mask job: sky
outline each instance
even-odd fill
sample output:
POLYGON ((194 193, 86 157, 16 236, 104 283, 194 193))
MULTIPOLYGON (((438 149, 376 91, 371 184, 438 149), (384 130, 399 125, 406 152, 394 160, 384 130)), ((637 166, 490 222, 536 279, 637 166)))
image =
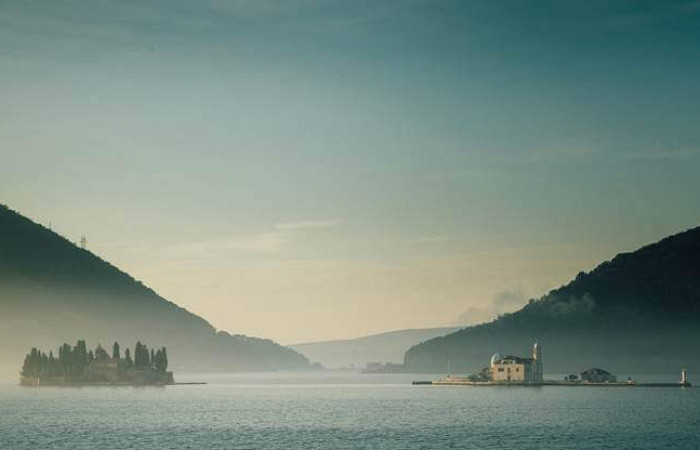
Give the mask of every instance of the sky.
POLYGON ((700 223, 700 1, 506 1, 332 0, 72 1, 0 1, 0 201, 76 242, 85 234, 88 247, 172 301, 209 320, 217 329, 274 339, 285 344, 352 337, 390 330, 476 323, 514 309, 604 261, 700 223))

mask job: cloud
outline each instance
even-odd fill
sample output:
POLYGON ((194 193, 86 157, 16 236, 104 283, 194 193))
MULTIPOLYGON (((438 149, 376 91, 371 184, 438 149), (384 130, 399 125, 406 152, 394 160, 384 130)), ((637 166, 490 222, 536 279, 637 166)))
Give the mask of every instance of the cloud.
POLYGON ((290 239, 284 233, 276 232, 265 232, 250 237, 250 238, 238 240, 232 240, 228 242, 223 242, 223 249, 236 250, 258 254, 273 254, 281 252, 284 244, 290 239))
POLYGON ((308 220, 306 221, 286 222, 275 225, 271 229, 247 236, 222 238, 205 241, 183 243, 174 245, 169 248, 167 253, 172 257, 188 259, 215 259, 229 256, 233 253, 248 255, 272 255, 281 253, 288 244, 301 232, 314 229, 329 228, 340 222, 336 220, 320 220, 316 221, 308 220))
POLYGON ((432 236, 424 236, 416 238, 410 239, 403 241, 406 243, 438 243, 451 241, 455 240, 459 238, 458 236, 448 235, 436 235, 432 236))
POLYGON ((492 305, 495 311, 499 314, 512 311, 525 304, 526 300, 526 295, 520 289, 501 292, 493 296, 492 305))
POLYGON ((170 247, 167 252, 170 257, 186 258, 201 257, 210 259, 230 254, 232 252, 247 254, 275 254, 281 252, 284 244, 288 241, 288 237, 284 233, 272 231, 274 232, 264 232, 245 237, 225 238, 199 242, 192 242, 177 244, 170 247))
POLYGON ((493 319, 494 317, 492 313, 486 309, 482 308, 474 307, 470 307, 460 315, 453 323, 459 326, 469 326, 487 322, 493 319))
POLYGON ((673 147, 671 148, 658 148, 633 151, 625 154, 626 159, 641 161, 682 161, 694 158, 700 155, 700 148, 694 147, 673 147))
POLYGON ((457 318, 454 322, 455 325, 463 325, 465 326, 474 325, 490 321, 502 314, 512 312, 523 306, 526 302, 527 298, 523 291, 518 289, 500 292, 494 295, 488 306, 484 308, 474 307, 470 307, 457 318))
POLYGON ((303 229, 322 228, 326 228, 336 226, 339 222, 336 220, 322 220, 318 221, 307 221, 289 222, 281 223, 275 226, 276 229, 281 230, 298 230, 303 229))

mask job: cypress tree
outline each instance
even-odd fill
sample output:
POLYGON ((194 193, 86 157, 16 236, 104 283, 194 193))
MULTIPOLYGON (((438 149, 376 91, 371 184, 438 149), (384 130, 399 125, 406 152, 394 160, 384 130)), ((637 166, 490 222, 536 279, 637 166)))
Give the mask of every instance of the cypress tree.
POLYGON ((48 356, 44 353, 40 352, 40 361, 39 376, 44 376, 48 375, 49 371, 49 360, 48 356))
POLYGON ((86 341, 84 340, 78 340, 76 346, 76 359, 79 363, 83 363, 86 361, 87 357, 87 352, 86 341))
POLYGON ((149 351, 146 345, 140 343, 140 341, 138 341, 135 350, 134 362, 136 367, 149 367, 151 364, 151 360, 150 356, 149 351))
POLYGON ((162 351, 163 367, 163 371, 167 371, 168 366, 168 362, 167 351, 166 347, 162 347, 162 351))
POLYGON ((61 366, 64 377, 70 377, 71 360, 72 356, 71 355, 71 348, 69 344, 65 343, 59 348, 59 365, 61 366))
POLYGON ((146 345, 143 345, 142 350, 142 357, 143 367, 148 367, 150 364, 150 360, 149 353, 148 349, 146 345))
POLYGON ((71 363, 70 372, 72 376, 76 376, 81 375, 87 363, 87 358, 88 354, 85 340, 78 340, 73 350, 71 357, 71 363))
POLYGON ((61 368, 58 362, 55 358, 52 351, 50 351, 49 355, 49 359, 48 363, 49 363, 48 371, 49 375, 53 377, 60 376, 61 374, 61 368))
POLYGON ((164 361, 162 349, 160 349, 156 351, 154 359, 154 364, 156 368, 156 370, 160 372, 164 371, 164 361))
POLYGON ((142 344, 138 340, 135 347, 134 358, 134 363, 135 367, 141 367, 143 364, 142 355, 143 357, 142 344))
POLYGON ((113 349, 112 358, 115 359, 120 359, 120 347, 118 343, 118 342, 115 341, 113 345, 113 349))
POLYGON ((33 376, 33 372, 31 352, 25 356, 24 362, 22 368, 21 375, 27 377, 31 377, 33 376))

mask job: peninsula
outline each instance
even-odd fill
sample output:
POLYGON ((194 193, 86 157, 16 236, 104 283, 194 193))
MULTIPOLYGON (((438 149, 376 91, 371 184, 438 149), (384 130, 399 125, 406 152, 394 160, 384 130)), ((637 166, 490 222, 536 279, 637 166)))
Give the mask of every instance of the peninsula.
POLYGON ((168 366, 167 349, 163 347, 155 351, 138 341, 134 349, 133 355, 128 347, 122 356, 118 341, 113 344, 111 357, 100 344, 94 350, 87 350, 86 340, 78 340, 74 347, 64 343, 58 350, 58 357, 55 357, 52 350, 47 354, 36 348, 32 348, 25 358, 22 366, 20 384, 27 386, 67 386, 98 385, 163 385, 174 384, 173 373, 167 370, 168 366))

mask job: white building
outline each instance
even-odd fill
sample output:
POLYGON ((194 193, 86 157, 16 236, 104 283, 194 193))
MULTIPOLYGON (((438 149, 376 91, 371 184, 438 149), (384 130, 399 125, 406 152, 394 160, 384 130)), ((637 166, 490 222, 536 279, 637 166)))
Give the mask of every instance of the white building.
POLYGON ((524 358, 510 355, 504 357, 497 353, 492 356, 489 370, 490 374, 490 381, 497 382, 518 382, 539 383, 543 381, 542 349, 538 343, 534 343, 533 349, 531 358, 524 358))

